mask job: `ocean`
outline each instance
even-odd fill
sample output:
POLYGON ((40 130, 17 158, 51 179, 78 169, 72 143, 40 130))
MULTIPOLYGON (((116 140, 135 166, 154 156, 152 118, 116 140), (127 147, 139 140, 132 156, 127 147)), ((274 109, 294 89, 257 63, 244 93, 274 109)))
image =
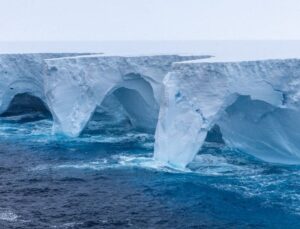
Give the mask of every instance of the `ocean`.
POLYGON ((152 160, 154 138, 153 134, 143 133, 133 129, 124 122, 116 122, 107 115, 103 114, 92 121, 79 137, 71 138, 61 135, 52 135, 52 119, 46 115, 39 113, 29 113, 16 116, 1 117, 0 125, 0 228, 202 228, 300 228, 300 166, 272 164, 263 162, 234 149, 230 149, 221 144, 207 143, 188 167, 182 170, 166 167, 152 160))

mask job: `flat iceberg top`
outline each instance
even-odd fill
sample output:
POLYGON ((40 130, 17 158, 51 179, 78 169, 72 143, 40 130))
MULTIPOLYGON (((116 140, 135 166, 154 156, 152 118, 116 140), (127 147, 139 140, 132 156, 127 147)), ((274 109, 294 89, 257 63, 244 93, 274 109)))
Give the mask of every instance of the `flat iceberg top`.
POLYGON ((204 58, 209 58, 213 56, 207 55, 199 55, 179 54, 175 54, 177 53, 171 54, 141 54, 139 55, 130 53, 124 54, 120 54, 116 53, 112 54, 103 54, 99 53, 101 54, 92 54, 73 56, 67 56, 45 59, 49 61, 53 60, 65 60, 80 59, 93 58, 91 59, 112 58, 120 58, 139 59, 151 59, 168 58, 172 58, 176 57, 180 58, 181 57, 183 58, 190 57, 194 59, 197 58, 201 59, 204 58))
POLYGON ((253 56, 245 57, 247 56, 241 57, 225 57, 213 56, 205 58, 200 59, 183 61, 174 63, 175 64, 193 64, 212 63, 232 63, 251 62, 255 62, 274 61, 284 61, 295 60, 300 59, 300 55, 296 57, 291 56, 283 57, 257 57, 253 56))
MULTIPOLYGON (((295 75, 292 73, 296 72, 298 73, 297 67, 299 66, 300 62, 300 58, 274 59, 248 59, 235 61, 226 59, 216 58, 212 58, 198 59, 175 62, 174 61, 172 71, 176 71, 181 72, 182 75, 188 75, 197 73, 198 74, 205 69, 206 71, 209 67, 214 70, 223 71, 222 67, 223 68, 229 68, 228 71, 231 71, 233 67, 238 70, 242 75, 250 69, 257 70, 261 67, 264 68, 266 65, 270 67, 268 68, 275 69, 280 72, 284 72, 287 67, 289 72, 292 72, 291 75, 295 75)), ((266 78, 272 78, 272 76, 266 73, 264 74, 269 76, 266 78)))
POLYGON ((283 58, 300 57, 300 41, 290 41, 286 40, 276 41, 272 40, 256 41, 243 41, 233 40, 221 41, 223 40, 208 41, 202 40, 204 41, 113 41, 91 42, 9 42, 0 42, 0 53, 67 53, 102 53, 116 55, 130 54, 135 55, 172 54, 197 55, 209 55, 233 59, 230 57, 234 57, 235 61, 245 57, 254 57, 255 59, 270 58, 283 58))
POLYGON ((4 54, 0 53, 0 58, 14 57, 23 58, 34 58, 49 59, 58 58, 67 57, 78 56, 85 55, 89 55, 89 53, 68 53, 60 52, 62 53, 57 52, 59 53, 12 53, 4 54))

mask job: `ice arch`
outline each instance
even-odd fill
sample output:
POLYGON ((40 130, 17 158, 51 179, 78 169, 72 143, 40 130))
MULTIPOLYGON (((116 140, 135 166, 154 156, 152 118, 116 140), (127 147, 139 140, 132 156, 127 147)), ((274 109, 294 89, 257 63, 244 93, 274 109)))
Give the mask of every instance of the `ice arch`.
POLYGON ((158 116, 159 108, 158 102, 155 99, 152 86, 146 81, 142 78, 137 78, 137 79, 125 82, 118 86, 118 88, 115 88, 113 93, 123 107, 127 114, 131 122, 134 127, 146 131, 154 131, 156 126, 158 116))
MULTIPOLYGON (((141 131, 150 132, 154 133, 157 121, 159 108, 157 102, 154 97, 152 86, 138 74, 134 74, 134 79, 133 74, 127 74, 126 78, 130 75, 130 80, 121 83, 114 86, 104 97, 99 99, 98 104, 101 104, 96 107, 94 112, 98 113, 101 112, 106 111, 107 115, 112 115, 117 116, 116 112, 119 112, 119 118, 128 119, 132 127, 141 131)), ((90 121, 93 117, 91 114, 90 121)))
MULTIPOLYGON (((263 117, 267 114, 274 118, 274 114, 266 107, 285 109, 289 108, 297 112, 299 107, 300 75, 300 60, 267 60, 265 61, 225 62, 187 62, 174 65, 173 71, 168 74, 164 81, 164 94, 161 106, 155 137, 155 158, 172 166, 185 167, 195 156, 202 146, 209 130, 225 116, 228 107, 232 106, 240 96, 248 96, 253 101, 262 101, 265 108, 260 110, 257 102, 252 102, 252 108, 263 117)), ((274 138, 263 139, 264 150, 274 154, 266 156, 258 151, 253 152, 243 146, 250 145, 251 135, 247 131, 243 132, 237 128, 232 128, 230 122, 221 122, 221 130, 226 143, 235 147, 248 150, 247 152, 267 161, 287 163, 300 158, 300 146, 294 142, 298 132, 292 134, 294 138, 282 140, 284 133, 281 128, 273 128, 271 124, 266 127, 276 136, 278 144, 272 144, 274 138), (234 141, 234 134, 230 134, 230 130, 236 131, 236 136, 240 133, 243 137, 238 141, 234 141), (286 147, 289 142, 290 148, 286 147)), ((290 112, 281 114, 280 119, 288 119, 290 112)), ((267 128, 263 125, 256 125, 256 132, 260 132, 260 128, 267 128)), ((300 124, 296 119, 295 124, 300 128, 300 124)), ((251 143, 256 145, 257 139, 251 143)), ((237 125, 243 125, 242 121, 237 125)))
POLYGON ((7 117, 11 116, 26 115, 20 120, 25 121, 30 121, 34 120, 34 121, 42 119, 49 119, 53 118, 46 104, 38 97, 32 95, 28 93, 22 93, 14 96, 6 110, 0 114, 0 117, 7 117))
POLYGON ((232 105, 227 108, 223 116, 217 121, 222 133, 225 137, 226 143, 232 147, 242 150, 244 152, 249 152, 256 157, 268 162, 291 164, 300 164, 300 136, 299 132, 300 122, 299 109, 295 109, 276 107, 263 101, 257 100, 253 100, 248 96, 240 96, 232 105))
MULTIPOLYGON (((3 90, 1 94, 1 98, 0 113, 2 113, 6 111, 9 107, 12 102, 16 97, 17 101, 21 106, 20 102, 22 102, 21 94, 24 97, 29 96, 29 95, 39 99, 45 102, 45 99, 43 91, 43 86, 40 81, 39 83, 34 79, 24 79, 12 82, 8 87, 7 87, 3 90)), ((26 102, 26 99, 23 101, 26 102)))
POLYGON ((113 56, 96 55, 68 58, 60 58, 47 60, 48 73, 46 83, 46 95, 48 103, 54 118, 54 132, 62 132, 70 136, 78 136, 87 124, 93 113, 106 97, 112 93, 117 97, 124 107, 133 123, 137 126, 148 128, 154 128, 156 122, 160 100, 162 95, 162 81, 167 72, 172 68, 173 62, 192 59, 203 58, 203 56, 178 56, 174 55, 148 56, 113 56))
POLYGON ((106 133, 111 133, 111 131, 117 130, 118 133, 132 129, 133 126, 124 108, 112 92, 110 95, 106 96, 101 105, 102 106, 97 106, 94 112, 90 118, 88 122, 82 131, 81 135, 96 135, 106 133))
POLYGON ((76 54, 58 54, 52 53, 54 54, 4 54, 0 55, 0 114, 4 112, 8 109, 9 105, 13 99, 17 95, 26 93, 42 100, 45 104, 47 103, 46 98, 44 92, 44 77, 45 73, 44 64, 44 59, 61 57, 64 56, 72 56, 76 54))

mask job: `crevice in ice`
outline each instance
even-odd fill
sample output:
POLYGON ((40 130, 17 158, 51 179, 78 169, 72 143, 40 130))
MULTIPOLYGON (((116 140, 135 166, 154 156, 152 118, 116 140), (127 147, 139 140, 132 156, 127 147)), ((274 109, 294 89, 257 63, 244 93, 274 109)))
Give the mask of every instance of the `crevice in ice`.
POLYGON ((288 98, 287 93, 282 90, 277 88, 271 83, 266 80, 262 80, 271 87, 275 92, 279 92, 282 96, 282 104, 283 106, 287 104, 288 100, 288 98))

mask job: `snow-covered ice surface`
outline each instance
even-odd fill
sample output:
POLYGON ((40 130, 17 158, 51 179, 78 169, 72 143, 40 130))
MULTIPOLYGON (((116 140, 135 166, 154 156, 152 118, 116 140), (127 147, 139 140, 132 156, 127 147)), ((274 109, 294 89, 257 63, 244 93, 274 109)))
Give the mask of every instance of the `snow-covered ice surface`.
POLYGON ((0 53, 26 53, 65 52, 70 53, 74 52, 97 53, 102 53, 114 55, 153 55, 170 54, 193 55, 212 55, 219 58, 238 61, 239 60, 267 59, 290 58, 299 58, 300 54, 300 41, 278 41, 274 40, 256 41, 225 41, 219 40, 221 41, 117 41, 95 42, 0 42, 0 53))

